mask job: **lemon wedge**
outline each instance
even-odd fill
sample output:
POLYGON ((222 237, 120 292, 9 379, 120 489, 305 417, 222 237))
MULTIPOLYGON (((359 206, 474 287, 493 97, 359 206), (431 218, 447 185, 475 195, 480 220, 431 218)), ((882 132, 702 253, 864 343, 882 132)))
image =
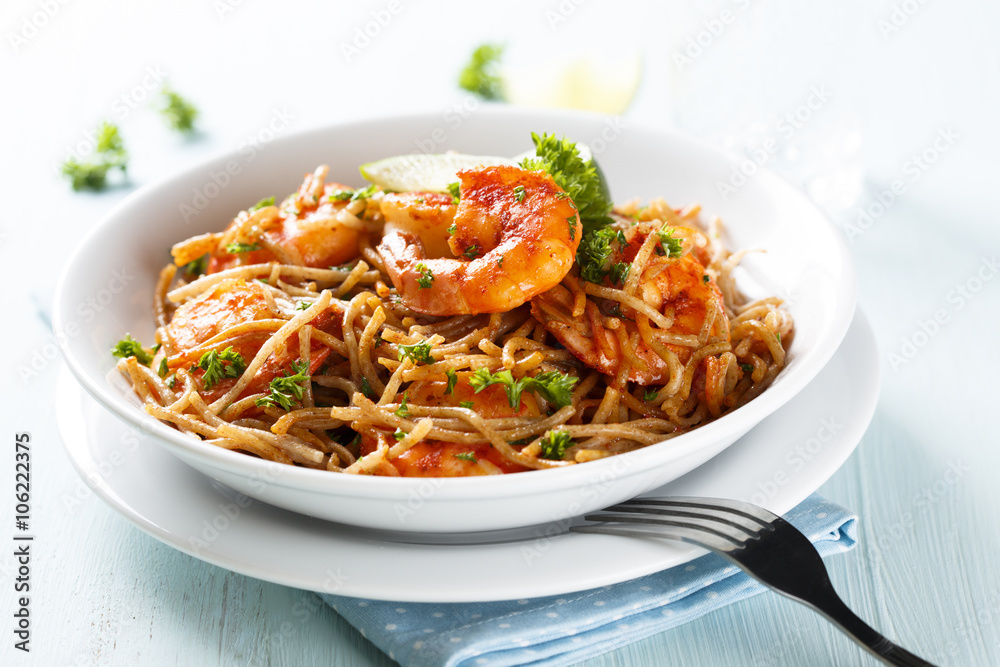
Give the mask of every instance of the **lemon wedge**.
POLYGON ((387 191, 398 192, 426 192, 447 193, 449 184, 458 181, 457 172, 481 166, 506 165, 517 165, 513 159, 491 156, 476 156, 457 153, 445 153, 441 154, 414 154, 389 157, 362 165, 360 171, 363 177, 387 191))
POLYGON ((504 99, 510 103, 528 106, 571 108, 617 115, 625 111, 638 89, 642 73, 642 57, 637 50, 618 56, 612 56, 587 53, 542 63, 534 63, 501 68, 501 82, 504 99))

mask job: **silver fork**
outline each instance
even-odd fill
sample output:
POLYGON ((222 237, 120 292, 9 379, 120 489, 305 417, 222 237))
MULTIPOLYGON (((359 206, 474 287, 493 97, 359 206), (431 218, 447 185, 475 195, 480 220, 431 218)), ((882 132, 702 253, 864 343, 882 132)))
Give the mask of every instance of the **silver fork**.
POLYGON ((913 667, 933 665, 891 642, 864 622, 849 609, 835 592, 821 558, 812 543, 792 525, 780 517, 756 505, 726 499, 673 497, 658 499, 635 499, 608 508, 602 512, 585 516, 586 520, 604 524, 575 526, 570 529, 578 532, 629 533, 608 524, 639 524, 665 527, 657 535, 698 545, 720 554, 775 591, 805 604, 822 614, 858 643, 886 664, 913 667))

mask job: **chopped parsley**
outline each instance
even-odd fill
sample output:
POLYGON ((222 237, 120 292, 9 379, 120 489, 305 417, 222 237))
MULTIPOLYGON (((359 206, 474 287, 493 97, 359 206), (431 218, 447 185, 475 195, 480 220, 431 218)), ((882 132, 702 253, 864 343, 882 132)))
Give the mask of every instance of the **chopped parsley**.
POLYGON ((434 280, 433 274, 426 264, 421 262, 416 265, 416 270, 422 275, 417 280, 420 289, 430 288, 434 280))
POLYGON ((157 371, 159 377, 163 378, 168 374, 169 370, 166 358, 162 358, 157 371))
POLYGON ((366 376, 362 376, 361 381, 361 391, 364 396, 372 400, 373 400, 377 397, 366 376))
POLYGON ((422 342, 410 345, 398 344, 398 360, 402 361, 407 358, 411 359, 416 363, 432 363, 433 359, 430 353, 432 348, 432 344, 422 340, 422 342))
POLYGON ((447 369, 445 373, 447 377, 447 382, 446 386, 445 393, 453 395, 458 379, 457 373, 452 369, 447 369))
POLYGON ((654 390, 646 389, 644 391, 643 400, 647 402, 651 401, 656 399, 659 393, 659 389, 654 390))
POLYGON ((83 158, 70 157, 61 166, 61 173, 70 179, 73 190, 77 191, 84 190, 101 191, 107 186, 107 174, 113 169, 119 169, 123 175, 126 173, 128 156, 117 125, 102 121, 96 132, 96 144, 90 156, 83 158))
POLYGON ((191 370, 200 369, 205 371, 202 379, 205 389, 210 389, 223 379, 239 377, 245 369, 246 365, 240 353, 233 350, 231 345, 220 353, 214 350, 209 351, 203 354, 199 361, 191 370))
POLYGON ((253 212, 266 207, 275 205, 275 197, 272 196, 262 199, 248 209, 251 212, 253 212))
POLYGON ((205 274, 207 270, 209 261, 209 254, 207 253, 185 265, 183 270, 186 274, 196 276, 205 274))
POLYGON ((624 262, 618 262, 611 265, 609 276, 613 284, 620 285, 624 285, 628 277, 631 268, 631 264, 624 262))
POLYGON ((753 372, 754 368, 753 364, 747 363, 743 363, 739 365, 741 369, 745 374, 749 374, 753 372))
POLYGON ((194 131, 194 121, 200 113, 196 107, 165 84, 161 90, 161 105, 159 110, 170 127, 184 133, 189 134, 194 131))
POLYGON ((256 243, 252 243, 248 244, 234 241, 225 246, 225 251, 230 254, 239 254, 246 253, 258 250, 260 246, 256 243))
POLYGON ((144 349, 140 343, 132 338, 130 334, 126 334, 124 338, 117 343, 111 351, 114 356, 120 358, 135 357, 139 363, 148 366, 152 359, 152 355, 144 349))
POLYGON ((539 443, 541 447, 540 457, 545 459, 554 460, 561 460, 564 458, 566 449, 574 443, 568 431, 562 430, 557 431, 550 431, 541 439, 539 443))
POLYGON ((468 62, 459 75, 458 83, 461 88, 488 100, 502 100, 502 86, 499 71, 499 63, 504 49, 503 45, 486 43, 481 45, 474 50, 468 62))
POLYGON ((710 280, 710 276, 707 274, 703 274, 703 275, 702 279, 704 284, 708 284, 710 280))
POLYGON ((462 452, 454 455, 458 459, 475 463, 479 462, 473 452, 462 452))
POLYGON ((520 407, 521 395, 524 390, 532 391, 541 395, 548 401, 558 408, 571 404, 572 390, 579 378, 557 371, 548 371, 533 377, 528 376, 515 380, 510 370, 505 369, 494 374, 488 368, 481 368, 475 372, 470 380, 470 384, 477 393, 489 386, 499 384, 503 386, 508 398, 510 406, 516 409, 520 407))
POLYGON ((408 396, 405 392, 401 400, 400 406, 394 413, 398 417, 405 418, 409 416, 408 401, 408 396))
POLYGON ((407 433, 402 430, 401 428, 397 428, 395 432, 392 435, 398 442, 406 437, 407 433))
POLYGON ((307 373, 307 364, 303 361, 293 361, 291 365, 292 374, 287 373, 282 377, 272 379, 269 386, 270 393, 266 396, 256 399, 255 404, 259 407, 269 406, 280 407, 286 411, 291 409, 293 400, 301 400, 303 396, 304 384, 310 381, 310 377, 307 373))
POLYGON ((665 223, 662 228, 656 232, 660 239, 660 244, 657 248, 657 253, 661 255, 665 255, 669 257, 680 257, 683 253, 683 247, 681 239, 673 237, 674 228, 669 227, 665 223))
POLYGON ((449 235, 453 235, 457 232, 457 226, 454 222, 447 228, 447 233, 448 231, 449 235))
POLYGON ((577 217, 573 216, 567 218, 569 236, 571 241, 575 239, 576 233, 576 229, 577 217))
POLYGON ((296 310, 302 311, 306 310, 314 304, 308 301, 304 301, 299 301, 296 307, 296 310))
POLYGON ((523 160, 520 166, 528 170, 543 169, 551 175, 558 186, 568 193, 570 198, 577 208, 585 232, 603 227, 611 222, 609 215, 612 208, 612 203, 596 166, 592 159, 585 162, 580 156, 576 144, 565 138, 560 140, 555 135, 531 133, 536 150, 536 157, 523 160))
POLYGON ((470 245, 462 254, 469 259, 473 259, 480 255, 480 248, 476 245, 470 245))
POLYGON ((474 401, 461 401, 459 404, 460 407, 467 409, 472 409, 475 405, 474 401))
POLYGON ((343 189, 335 191, 328 196, 329 201, 354 201, 368 199, 378 192, 377 186, 373 183, 361 189, 343 189))
POLYGON ((460 201, 460 182, 454 182, 447 185, 448 192, 452 195, 452 201, 453 205, 457 205, 460 201))
POLYGON ((525 189, 523 185, 517 185, 513 190, 516 200, 519 203, 523 201, 525 197, 526 193, 525 189))

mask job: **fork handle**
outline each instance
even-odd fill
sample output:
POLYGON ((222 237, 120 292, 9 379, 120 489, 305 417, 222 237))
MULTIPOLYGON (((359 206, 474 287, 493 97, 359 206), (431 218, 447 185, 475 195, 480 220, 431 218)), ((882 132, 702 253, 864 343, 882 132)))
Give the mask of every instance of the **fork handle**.
POLYGON ((933 664, 913 654, 892 642, 871 627, 849 609, 831 587, 826 590, 827 594, 805 602, 825 616, 859 644, 887 664, 905 667, 934 667, 933 664))

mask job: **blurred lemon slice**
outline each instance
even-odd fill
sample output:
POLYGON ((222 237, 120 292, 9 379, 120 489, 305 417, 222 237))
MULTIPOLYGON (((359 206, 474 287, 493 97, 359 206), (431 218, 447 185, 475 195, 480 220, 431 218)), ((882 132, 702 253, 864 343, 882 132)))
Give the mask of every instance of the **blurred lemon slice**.
POLYGON ((504 165, 516 165, 514 161, 509 158, 490 156, 476 156, 457 153, 444 153, 442 154, 415 154, 390 157, 362 165, 359 170, 364 178, 388 191, 401 192, 411 192, 415 191, 447 193, 449 184, 459 181, 456 172, 481 166, 504 165))
POLYGON ((503 67, 501 73, 503 96, 506 101, 518 105, 581 109, 611 114, 623 113, 635 95, 641 79, 642 59, 640 52, 633 51, 620 55, 586 53, 538 64, 534 63, 503 67))

